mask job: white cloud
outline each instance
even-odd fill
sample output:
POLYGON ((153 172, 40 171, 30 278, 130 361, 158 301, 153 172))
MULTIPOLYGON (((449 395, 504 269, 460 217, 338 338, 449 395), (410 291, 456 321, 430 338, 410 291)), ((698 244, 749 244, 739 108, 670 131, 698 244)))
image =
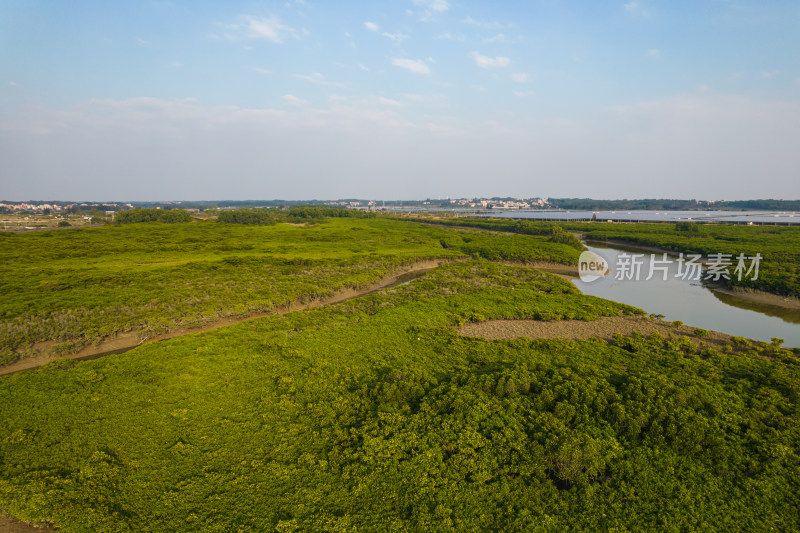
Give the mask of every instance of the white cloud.
POLYGON ((488 37, 482 38, 482 41, 486 43, 501 42, 507 42, 508 38, 502 33, 498 33, 492 37, 488 37))
POLYGON ((379 30, 379 26, 375 23, 368 21, 364 21, 364 25, 367 29, 371 31, 376 32, 379 30))
POLYGON ((422 74, 429 74, 430 70, 428 66, 421 60, 415 60, 403 58, 395 58, 391 60, 393 65, 410 71, 415 73, 422 74))
POLYGON ((485 56, 477 52, 473 52, 472 55, 478 66, 485 69, 494 68, 503 68, 508 66, 511 62, 510 58, 499 56, 493 58, 485 56))
POLYGON ((474 19, 470 16, 468 16, 460 21, 465 24, 481 27, 488 29, 498 29, 505 28, 506 25, 497 21, 483 21, 474 19))
POLYGON ((382 97, 378 97, 378 102, 384 105, 395 107, 398 107, 403 105, 402 103, 396 100, 382 97))
POLYGON ((259 73, 266 75, 273 74, 271 73, 273 72, 268 69, 260 67, 253 67, 252 70, 259 73))
POLYGON ((369 72, 370 69, 364 65, 360 63, 359 62, 358 66, 362 71, 369 72))
POLYGON ((527 73, 519 72, 521 73, 512 73, 511 76, 512 81, 516 82, 517 83, 524 83, 529 81, 529 77, 527 73))
POLYGON ((407 93, 403 95, 405 99, 413 103, 433 107, 446 107, 448 104, 448 100, 446 96, 442 94, 429 94, 407 93))
POLYGON ((443 12, 448 10, 450 6, 447 0, 413 0, 413 3, 418 6, 422 6, 434 12, 443 12))
POLYGON ((439 40, 450 40, 455 41, 462 42, 466 40, 466 36, 463 34, 452 34, 448 32, 434 36, 434 39, 439 40))
POLYGON ((408 38, 409 36, 405 34, 401 33, 394 33, 394 34, 387 32, 383 32, 382 35, 396 42, 400 42, 408 38))
POLYGON ((779 71, 775 70, 773 71, 766 71, 760 73, 763 78, 770 79, 775 77, 779 75, 779 71))
POLYGON ((649 10, 638 1, 637 0, 633 0, 623 5, 623 9, 629 14, 643 17, 650 17, 653 13, 649 10))
POLYGON ((283 24, 274 16, 263 18, 256 18, 247 16, 246 19, 250 37, 258 39, 263 39, 275 43, 282 43, 288 37, 298 37, 297 30, 283 24))
POLYGON ((513 94, 518 97, 522 98, 535 95, 535 92, 531 91, 514 91, 513 94))
POLYGON ((291 94, 287 94, 282 97, 283 102, 288 105, 297 106, 307 105, 308 101, 298 97, 291 94))
POLYGON ((139 46, 144 47, 148 47, 152 44, 150 42, 144 39, 137 37, 136 40, 136 44, 139 46))
POLYGON ((648 57, 652 58, 656 58, 660 57, 661 53, 659 49, 648 49, 646 53, 648 57))
POLYGON ((344 87, 346 84, 339 82, 334 82, 326 80, 324 76, 320 73, 316 72, 310 75, 294 74, 293 77, 319 85, 327 86, 340 87, 344 87))

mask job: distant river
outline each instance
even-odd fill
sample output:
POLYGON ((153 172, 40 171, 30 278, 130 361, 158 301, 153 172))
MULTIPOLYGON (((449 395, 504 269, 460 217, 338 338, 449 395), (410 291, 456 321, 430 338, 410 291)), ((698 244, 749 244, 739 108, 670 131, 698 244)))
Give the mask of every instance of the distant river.
MULTIPOLYGON (((589 283, 574 279, 575 284, 584 293, 632 305, 651 313, 665 315, 665 320, 680 320, 688 325, 769 342, 772 337, 784 338, 786 347, 800 347, 800 311, 789 310, 779 307, 752 303, 730 296, 713 292, 698 281, 690 281, 677 277, 678 263, 674 259, 667 264, 667 280, 663 281, 663 274, 656 270, 651 280, 646 280, 650 267, 651 252, 636 251, 595 245, 590 245, 588 249, 604 257, 613 273, 589 283), (615 275, 618 256, 623 253, 643 253, 640 280, 618 280, 615 275)), ((662 254, 656 254, 656 260, 662 259, 662 254)))
POLYGON ((674 211, 664 210, 660 211, 650 210, 589 211, 559 210, 498 210, 490 213, 482 212, 481 216, 505 218, 526 218, 544 220, 591 220, 594 216, 599 222, 616 221, 628 221, 653 222, 676 221, 721 222, 739 224, 764 224, 793 225, 800 224, 800 213, 796 212, 756 211, 674 211))

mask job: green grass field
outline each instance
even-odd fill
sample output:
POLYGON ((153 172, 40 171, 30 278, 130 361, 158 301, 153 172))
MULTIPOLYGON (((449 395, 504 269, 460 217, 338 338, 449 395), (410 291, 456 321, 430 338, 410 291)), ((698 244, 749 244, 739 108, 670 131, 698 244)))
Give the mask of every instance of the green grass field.
POLYGON ((538 236, 436 226, 377 218, 330 218, 303 225, 279 223, 263 226, 205 222, 125 225, 0 236, 4 350, 16 358, 34 341, 56 340, 71 348, 127 330, 148 332, 240 316, 329 295, 342 288, 369 285, 400 266, 431 258, 461 258, 403 285, 333 305, 262 318, 144 346, 91 361, 57 360, 39 369, 0 377, 0 510, 30 522, 49 523, 71 532, 428 531, 739 531, 800 529, 800 352, 734 338, 717 350, 686 338, 632 335, 608 341, 532 340, 494 341, 460 336, 459 325, 495 319, 584 320, 643 312, 625 305, 581 294, 571 282, 535 269, 495 262, 574 262, 579 252, 560 231, 538 236))
POLYGON ((308 302, 328 297, 340 290, 368 286, 404 265, 431 258, 486 257, 519 261, 547 261, 577 263, 576 249, 538 237, 511 235, 492 238, 483 233, 425 226, 383 219, 328 218, 324 223, 297 225, 283 223, 267 226, 248 226, 210 222, 179 224, 138 224, 20 234, 0 233, 0 292, 4 297, 0 310, 0 365, 34 353, 31 347, 37 342, 56 341, 55 352, 68 354, 123 332, 135 331, 144 339, 179 328, 196 328, 215 323, 218 319, 273 311, 294 302, 308 302))
POLYGON ((639 311, 580 293, 569 283, 546 273, 479 260, 443 266, 406 285, 333 306, 255 320, 218 330, 149 345, 94 361, 53 363, 39 370, 0 378, 4 431, 0 446, 0 507, 28 521, 48 521, 75 532, 132 531, 524 531, 615 530, 620 531, 797 530, 800 487, 800 375, 797 355, 778 348, 741 348, 723 354, 679 339, 618 338, 616 342, 549 340, 488 341, 460 336, 454 328, 467 321, 499 318, 584 319, 639 311))

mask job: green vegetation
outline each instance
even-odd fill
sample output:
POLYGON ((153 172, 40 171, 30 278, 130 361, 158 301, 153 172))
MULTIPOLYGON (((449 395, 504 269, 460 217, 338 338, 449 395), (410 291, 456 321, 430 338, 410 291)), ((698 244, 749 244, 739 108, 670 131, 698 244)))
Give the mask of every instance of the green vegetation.
POLYGON ((730 280, 721 279, 729 288, 754 289, 777 294, 800 297, 800 227, 738 226, 719 224, 712 225, 687 222, 687 226, 664 224, 564 224, 565 228, 582 232, 586 240, 616 240, 657 247, 678 252, 701 254, 706 259, 712 254, 730 254, 731 265, 728 269, 730 280), (743 276, 740 281, 734 272, 739 254, 752 257, 759 253, 762 257, 757 281, 750 276, 743 276))
POLYGON ((262 208, 245 208, 220 212, 217 218, 218 222, 222 223, 252 225, 271 225, 279 222, 296 223, 319 223, 330 217, 341 218, 376 218, 376 214, 372 212, 320 206, 295 206, 288 209, 262 208))
POLYGON ((720 282, 731 288, 759 290, 781 295, 800 297, 800 227, 736 226, 721 224, 698 224, 688 221, 674 224, 652 223, 623 224, 617 223, 554 223, 550 222, 487 218, 459 218, 436 221, 437 224, 473 227, 491 230, 533 235, 546 235, 552 232, 553 226, 580 233, 585 240, 610 241, 622 241, 635 245, 653 246, 676 252, 699 254, 705 259, 712 254, 729 254, 730 266, 727 270, 730 279, 721 278, 720 282), (739 254, 743 254, 747 257, 761 256, 758 279, 743 275, 741 281, 734 272, 739 254))
POLYGON ((678 231, 690 232, 699 233, 700 228, 698 223, 694 222, 687 221, 683 222, 679 222, 675 224, 675 230, 678 231))
POLYGON ((130 224, 146 222, 179 223, 191 222, 191 217, 187 211, 179 209, 165 209, 143 208, 123 211, 118 211, 115 216, 114 221, 117 224, 130 224))
MULTIPOLYGON (((4 433, 0 441, 0 507, 28 521, 48 521, 74 532, 317 531, 551 531, 604 530, 629 531, 800 530, 800 370, 797 354, 777 347, 727 346, 725 353, 696 346, 686 338, 618 336, 612 342, 552 340, 487 341, 459 336, 455 327, 468 321, 529 318, 586 320, 639 310, 579 293, 571 283, 538 271, 477 260, 440 267, 409 284, 333 306, 254 320, 212 332, 147 345, 127 353, 81 363, 59 361, 39 370, 0 378, 4 433)), ((331 231, 369 232, 371 220, 351 226, 332 226, 331 231)), ((389 243, 392 225, 381 221, 389 243)), ((410 240, 426 234, 407 229, 410 240)))
MULTIPOLYGON (((576 264, 578 254, 574 248, 539 237, 512 235, 489 236, 484 232, 437 227, 377 218, 340 218, 344 210, 318 207, 297 207, 284 212, 290 220, 313 221, 312 225, 277 224, 266 226, 200 222, 177 224, 116 224, 104 227, 20 234, 0 233, 0 284, 4 300, 0 312, 0 364, 11 363, 40 341, 56 341, 55 352, 69 354, 123 332, 135 332, 142 340, 180 328, 204 327, 226 317, 241 317, 278 310, 294 302, 307 303, 325 299, 342 290, 369 286, 400 268, 422 260, 476 257, 523 262, 546 261, 576 264)), ((133 212, 138 217, 186 211, 152 210, 119 212, 116 218, 133 212)), ((368 213, 355 212, 358 217, 369 217, 368 213)))

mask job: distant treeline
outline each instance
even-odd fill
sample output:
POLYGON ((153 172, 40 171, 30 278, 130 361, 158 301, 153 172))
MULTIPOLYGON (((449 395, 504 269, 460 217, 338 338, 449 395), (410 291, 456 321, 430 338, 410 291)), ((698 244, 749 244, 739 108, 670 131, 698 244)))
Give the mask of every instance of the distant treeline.
POLYGON ((117 224, 127 224, 147 222, 177 223, 190 222, 191 218, 187 211, 179 209, 131 209, 133 210, 120 211, 115 214, 114 222, 117 224))
POLYGON ((739 209, 800 211, 800 200, 779 200, 773 199, 730 201, 722 201, 711 203, 694 200, 666 199, 598 200, 587 198, 549 198, 548 201, 553 208, 580 210, 695 210, 739 209))
POLYGON ((201 211, 218 209, 219 208, 279 208, 284 209, 289 207, 313 205, 323 205, 323 200, 287 200, 276 199, 272 200, 231 200, 209 201, 147 202, 133 202, 134 207, 151 208, 157 207, 166 208, 197 209, 201 211))
POLYGON ((287 209, 259 208, 246 208, 220 212, 216 221, 223 223, 254 225, 270 225, 280 222, 320 222, 329 217, 344 218, 373 218, 377 215, 373 212, 333 207, 315 206, 298 206, 287 209))

